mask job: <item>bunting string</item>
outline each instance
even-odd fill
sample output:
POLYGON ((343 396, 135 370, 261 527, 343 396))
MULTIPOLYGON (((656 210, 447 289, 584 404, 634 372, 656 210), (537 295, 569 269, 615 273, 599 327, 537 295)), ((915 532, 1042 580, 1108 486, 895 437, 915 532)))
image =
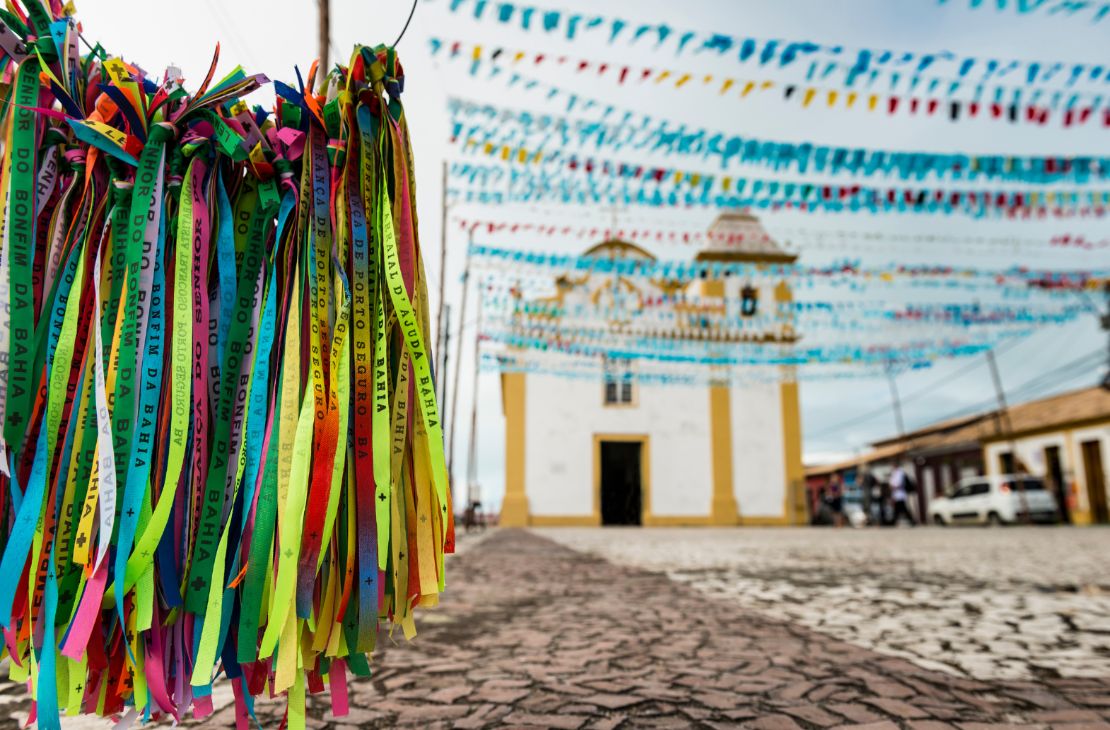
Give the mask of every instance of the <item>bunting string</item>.
POLYGON ((846 260, 821 266, 781 262, 740 262, 716 260, 660 260, 652 258, 612 257, 604 255, 579 255, 472 244, 468 251, 476 270, 490 272, 488 281, 521 281, 530 276, 549 284, 559 275, 596 275, 680 284, 703 279, 732 277, 744 280, 771 282, 789 281, 791 286, 805 286, 815 281, 831 283, 861 280, 869 283, 924 282, 947 286, 979 285, 992 288, 1011 287, 1019 291, 1033 289, 1097 290, 1110 274, 1108 268, 1060 270, 1019 267, 996 268, 965 265, 892 263, 884 266, 864 266, 857 261, 846 260))
POLYGON ((930 177, 954 180, 983 180, 1040 184, 1063 182, 1085 183, 1110 178, 1110 157, 1037 157, 1002 155, 943 154, 826 146, 815 143, 794 143, 745 138, 734 134, 652 120, 652 116, 617 111, 613 105, 604 105, 601 120, 569 119, 563 116, 517 110, 450 97, 447 105, 453 116, 450 140, 467 152, 534 164, 560 162, 580 167, 603 164, 566 149, 567 145, 617 152, 622 151, 680 156, 719 164, 721 171, 733 166, 760 166, 776 171, 838 175, 881 176, 920 180, 930 177))
POLYGON ((488 205, 521 204, 633 205, 660 208, 777 209, 835 213, 966 215, 974 218, 997 217, 1024 218, 1103 218, 1110 204, 1110 190, 1071 189, 1051 190, 992 190, 850 185, 711 175, 695 172, 679 171, 668 177, 666 168, 608 162, 599 169, 568 168, 567 172, 493 164, 453 162, 448 170, 452 179, 464 185, 448 186, 448 193, 457 200, 488 205))
MULTIPOLYGON (((846 85, 881 72, 903 76, 911 83, 921 83, 926 71, 954 73, 959 79, 980 80, 1011 78, 1026 84, 1055 83, 1070 87, 1082 82, 1103 83, 1110 81, 1110 68, 1100 64, 1015 60, 959 55, 946 51, 926 53, 849 47, 801 40, 785 40, 735 36, 714 31, 678 30, 665 23, 654 23, 593 13, 581 13, 502 0, 449 0, 447 10, 455 15, 467 11, 474 20, 517 26, 525 32, 538 32, 572 41, 588 35, 606 35, 610 46, 619 41, 642 48, 652 43, 655 50, 673 50, 673 56, 734 55, 739 63, 779 69, 797 65, 819 70, 824 77, 838 70, 844 72, 846 85)), ((1012 5, 1023 15, 1046 7, 1047 14, 1093 12, 1092 23, 1110 15, 1110 3, 1087 0, 1013 0, 1012 5)), ((981 4, 983 0, 969 0, 973 8, 981 4)), ((1000 9, 1006 5, 1006 0, 996 0, 1000 9)), ((949 0, 936 0, 942 5, 949 0)))
POLYGON ((239 729, 256 722, 254 698, 284 696, 287 728, 306 727, 306 695, 330 689, 334 715, 347 714, 347 672, 364 677, 383 621, 412 638, 416 606, 435 606, 444 585, 444 554, 453 551, 453 523, 429 345, 429 309, 418 235, 410 135, 401 101, 404 73, 392 48, 357 46, 345 67, 309 70, 307 85, 275 83, 276 105, 270 113, 241 100, 268 80, 236 70, 214 82, 219 47, 205 80, 190 94, 172 67, 161 82, 98 47, 82 57, 71 6, 28 0, 0 12, 3 79, 0 246, 0 420, 0 625, 9 677, 28 686, 39 727, 60 728, 60 713, 120 717, 124 723, 208 717, 213 710, 212 683, 222 673, 232 685, 239 729))
MULTIPOLYGON (((510 329, 498 330, 483 330, 482 339, 515 350, 537 350, 605 361, 646 361, 691 367, 709 367, 730 368, 803 366, 818 364, 855 364, 870 365, 896 363, 928 363, 940 359, 980 354, 998 345, 1000 339, 947 339, 939 341, 918 341, 895 345, 879 344, 851 344, 811 347, 730 342, 724 340, 717 342, 648 339, 623 341, 607 330, 553 329, 548 332, 524 333, 510 329)), ((1003 333, 1009 337, 1024 337, 1032 332, 1026 328, 1003 333)))
MULTIPOLYGON (((969 9, 976 10, 985 5, 999 11, 1015 11, 1019 15, 1041 14, 1051 16, 1081 17, 1089 15, 1089 22, 1096 23, 1110 17, 1110 3, 1098 0, 996 0, 992 3, 985 3, 981 0, 967 0, 969 9)), ((940 5, 947 5, 950 0, 935 0, 940 5)))
POLYGON ((827 248, 843 252, 847 247, 853 250, 889 251, 891 244, 908 244, 933 247, 945 245, 984 247, 1004 247, 1012 249, 1059 248, 1082 250, 1097 250, 1110 247, 1110 239, 1090 237, 1084 234, 1061 233, 1045 238, 1018 236, 988 236, 874 231, 850 229, 775 226, 775 236, 756 226, 740 232, 720 232, 712 230, 681 228, 661 224, 657 227, 610 226, 499 220, 453 216, 452 220, 460 230, 473 234, 517 236, 521 235, 584 239, 595 241, 616 239, 643 243, 731 246, 778 243, 793 253, 800 249, 827 248))
POLYGON ((844 90, 805 81, 783 81, 766 77, 742 78, 664 68, 635 67, 586 58, 578 59, 499 46, 489 49, 482 45, 433 37, 428 40, 433 57, 468 64, 468 72, 475 77, 484 69, 490 79, 508 71, 510 84, 524 79, 513 71, 529 61, 534 68, 549 66, 571 69, 579 74, 587 73, 617 85, 636 84, 679 90, 704 87, 721 96, 731 93, 741 100, 762 96, 776 97, 804 108, 818 107, 931 117, 941 116, 953 121, 975 119, 1044 125, 1054 121, 1064 128, 1073 128, 1099 119, 1102 126, 1110 126, 1110 99, 1106 93, 1053 90, 1023 86, 969 85, 953 82, 947 86, 950 93, 942 94, 939 83, 907 91, 878 89, 844 90))
POLYGON ((495 185, 505 179, 504 164, 525 167, 523 173, 512 172, 508 180, 513 183, 534 182, 539 185, 554 186, 566 178, 586 177, 591 188, 596 189, 601 178, 616 179, 630 183, 654 184, 656 190, 663 188, 696 191, 703 196, 742 193, 748 188, 753 195, 765 194, 770 197, 798 189, 802 202, 820 190, 819 202, 829 198, 827 191, 835 190, 838 201, 850 195, 866 199, 869 193, 875 207, 877 197, 895 190, 897 196, 913 201, 924 196, 924 201, 948 202, 936 210, 948 213, 955 211, 962 201, 970 202, 973 196, 983 199, 987 205, 1001 206, 1016 210, 1027 205, 1031 207, 1073 200, 1085 200, 1099 207, 1110 200, 1110 190, 1083 189, 996 189, 970 188, 960 189, 938 188, 882 189, 875 186, 847 185, 824 186, 819 183, 795 182, 708 174, 703 172, 604 159, 544 157, 541 152, 521 149, 498 155, 494 164, 455 162, 450 169, 451 174, 471 184, 495 185))

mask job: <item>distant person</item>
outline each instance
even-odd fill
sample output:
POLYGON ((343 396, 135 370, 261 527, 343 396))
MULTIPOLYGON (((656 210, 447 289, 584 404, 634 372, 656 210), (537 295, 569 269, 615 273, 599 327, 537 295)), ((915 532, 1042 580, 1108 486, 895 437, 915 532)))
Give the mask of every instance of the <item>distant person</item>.
POLYGON ((865 524, 870 525, 874 525, 881 521, 881 516, 878 520, 873 513, 873 504, 881 499, 881 495, 874 493, 878 485, 878 481, 868 467, 863 466, 860 479, 861 487, 862 508, 865 518, 865 524))
POLYGON ((908 506, 908 494, 912 489, 912 481, 901 465, 897 465, 890 477, 891 497, 893 504, 892 524, 897 525, 900 517, 904 516, 911 526, 916 525, 916 521, 908 506))
POLYGON ((891 487, 888 481, 881 481, 879 487, 878 520, 878 524, 882 526, 887 526, 891 524, 890 516, 891 512, 891 487))
POLYGON ((843 506, 844 490, 842 481, 839 474, 835 474, 830 478, 828 497, 828 506, 831 513, 833 525, 838 528, 844 527, 844 515, 843 506))
POLYGON ((465 531, 470 532, 473 530, 479 530, 484 529, 484 525, 482 521, 480 512, 481 508, 481 502, 476 500, 470 503, 466 509, 464 518, 465 524, 465 531))
POLYGON ((811 516, 811 525, 816 526, 825 525, 829 523, 829 513, 827 492, 826 487, 822 485, 817 488, 815 495, 813 507, 813 513, 811 516))

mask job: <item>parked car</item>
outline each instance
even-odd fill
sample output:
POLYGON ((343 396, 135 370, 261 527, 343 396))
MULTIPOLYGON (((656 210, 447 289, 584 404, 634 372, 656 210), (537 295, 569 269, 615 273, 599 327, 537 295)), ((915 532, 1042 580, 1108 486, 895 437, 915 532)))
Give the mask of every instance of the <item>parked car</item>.
POLYGON ((1046 489, 1043 480, 1025 475, 1004 475, 995 477, 972 477, 961 480, 947 497, 934 499, 929 506, 930 514, 934 523, 940 525, 983 524, 1013 524, 1026 522, 1027 514, 1030 521, 1041 523, 1053 523, 1059 520, 1058 506, 1052 493, 1046 489))

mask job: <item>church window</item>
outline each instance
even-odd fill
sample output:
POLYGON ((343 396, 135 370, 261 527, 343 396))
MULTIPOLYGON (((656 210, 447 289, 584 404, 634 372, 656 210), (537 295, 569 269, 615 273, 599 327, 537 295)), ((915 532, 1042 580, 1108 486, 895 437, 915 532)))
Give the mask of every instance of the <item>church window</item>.
POLYGON ((604 393, 604 405, 632 405, 634 401, 634 386, 630 361, 625 359, 606 359, 605 364, 604 393))

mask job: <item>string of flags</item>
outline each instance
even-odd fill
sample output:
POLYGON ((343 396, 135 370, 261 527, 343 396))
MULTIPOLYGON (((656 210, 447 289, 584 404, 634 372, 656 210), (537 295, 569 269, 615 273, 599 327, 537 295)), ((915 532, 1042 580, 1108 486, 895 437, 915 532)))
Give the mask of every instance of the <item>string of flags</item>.
MULTIPOLYGON (((757 342, 704 341, 631 338, 626 343, 613 331, 551 327, 550 331, 533 333, 512 328, 482 330, 481 339, 512 350, 564 353, 568 355, 610 361, 654 362, 698 368, 798 367, 833 364, 851 364, 868 365, 902 363, 927 363, 943 358, 963 357, 982 353, 998 345, 1000 340, 996 338, 965 340, 918 341, 901 344, 844 344, 825 346, 796 346, 788 344, 761 344, 757 342)), ((1025 328, 1005 333, 1010 337, 1027 336, 1031 330, 1025 328)))
POLYGON ((925 178, 983 180, 1042 184, 1062 182, 1086 183, 1110 178, 1110 158, 1102 156, 1061 157, 914 152, 825 145, 813 142, 793 143, 742 137, 736 134, 677 125, 628 112, 618 115, 612 105, 605 105, 602 120, 569 119, 562 116, 524 111, 450 97, 447 106, 452 115, 450 140, 466 152, 497 156, 504 160, 530 158, 538 163, 564 160, 577 163, 584 156, 565 149, 569 145, 591 149, 681 156, 719 164, 721 171, 736 165, 762 166, 776 171, 867 176, 886 176, 920 180, 925 178))
POLYGON ((977 284, 992 288, 1011 286, 1023 291, 1030 288, 1083 290, 1097 289, 1110 274, 1110 268, 1055 270, 1016 266, 997 268, 965 265, 892 263, 888 265, 864 266, 856 261, 845 260, 821 266, 796 263, 776 263, 710 260, 663 260, 647 258, 615 258, 602 255, 575 255, 555 252, 470 244, 468 255, 477 269, 504 273, 508 280, 515 281, 529 273, 546 277, 549 283, 558 275, 575 273, 652 280, 687 282, 701 279, 734 277, 746 280, 788 281, 794 286, 810 280, 845 280, 856 279, 880 282, 925 280, 977 284))
POLYGON ((720 95, 731 93, 739 100, 767 94, 805 109, 820 107, 914 116, 945 117, 952 121, 975 119, 1044 125, 1054 120, 1067 129, 1092 122, 1110 127, 1110 94, 1036 88, 972 85, 957 81, 944 85, 935 79, 923 88, 908 91, 842 90, 808 82, 782 81, 767 77, 743 78, 657 67, 636 67, 587 58, 573 59, 565 55, 532 52, 500 46, 488 49, 482 45, 431 37, 429 43, 433 57, 469 64, 469 73, 474 77, 485 67, 490 78, 526 63, 536 68, 548 65, 593 75, 621 86, 634 83, 672 89, 707 88, 720 95))
POLYGON ((774 236, 762 230, 731 232, 675 227, 669 224, 650 227, 627 225, 570 225, 563 222, 553 223, 452 216, 452 221, 460 230, 470 233, 558 237, 595 241, 616 239, 639 243, 734 246, 745 243, 756 244, 780 243, 791 250, 795 247, 793 238, 804 239, 805 248, 823 248, 826 241, 832 248, 860 250, 861 245, 874 244, 866 250, 889 250, 889 244, 912 244, 916 246, 936 246, 951 245, 975 247, 1038 248, 1053 247, 1092 251, 1110 247, 1110 239, 1100 239, 1083 234, 1061 233, 1046 238, 1014 236, 959 235, 934 233, 910 233, 837 228, 820 228, 776 226, 774 236))
POLYGON ((1011 324, 1061 324, 1091 310, 1088 306, 1073 303, 1055 307, 1016 306, 1012 304, 950 303, 923 302, 898 304, 883 302, 862 303, 813 300, 775 301, 749 311, 744 310, 742 300, 731 302, 669 294, 659 294, 639 291, 620 297, 618 302, 562 303, 548 299, 523 300, 510 289, 483 295, 483 306, 492 310, 494 319, 524 325, 531 321, 547 322, 551 320, 643 323, 649 327, 680 324, 700 328, 749 330, 795 323, 807 330, 830 326, 842 329, 865 329, 885 323, 972 326, 1011 324))
MULTIPOLYGON (((973 10, 986 6, 1002 12, 1013 10, 1019 15, 1039 14, 1049 16, 1058 16, 1075 17, 1089 16, 1089 22, 1096 23, 1110 17, 1110 3, 1103 0, 995 0, 986 3, 982 0, 966 0, 968 7, 973 10)), ((948 5, 951 0, 935 0, 939 5, 948 5)))
POLYGON ((30 722, 57 729, 61 712, 120 717, 122 724, 211 715, 213 679, 223 673, 234 692, 238 728, 255 723, 255 697, 284 697, 285 727, 306 726, 306 696, 330 689, 333 714, 347 714, 347 674, 364 676, 383 621, 412 637, 416 606, 434 606, 444 586, 444 554, 453 551, 453 525, 429 347, 428 304, 417 227, 410 128, 400 100, 404 73, 392 48, 356 46, 346 66, 308 71, 307 83, 276 84, 274 110, 248 107, 242 98, 269 80, 237 69, 215 82, 217 54, 202 84, 190 94, 172 67, 160 82, 97 46, 81 56, 72 6, 27 0, 0 11, 3 78, 0 246, 0 525, 0 624, 4 659, 11 679, 25 683, 34 702, 30 722))
MULTIPOLYGON (((739 63, 769 68, 806 67, 809 74, 831 75, 834 71, 844 74, 846 86, 881 73, 904 77, 912 83, 919 82, 929 74, 949 72, 962 80, 977 77, 984 81, 1009 77, 1023 84, 1056 83, 1071 86, 1083 81, 1104 83, 1110 80, 1110 67, 1100 64, 1036 61, 972 56, 945 51, 921 52, 849 47, 805 40, 787 40, 737 36, 717 31, 681 30, 669 25, 600 14, 574 12, 505 0, 448 0, 448 11, 457 15, 466 10, 475 21, 495 22, 503 26, 515 25, 523 31, 560 36, 569 43, 589 35, 605 35, 609 46, 621 42, 643 48, 673 51, 673 57, 733 54, 739 63)), ((1093 12, 1092 23, 1110 15, 1110 4, 1104 0, 1011 0, 1021 14, 1044 9, 1047 14, 1093 12)), ((973 8, 982 4, 984 0, 968 0, 973 8)), ((1003 8, 1008 0, 991 0, 1003 8)))
POLYGON ((788 209, 837 213, 904 213, 1007 217, 1103 218, 1110 203, 1110 190, 989 190, 912 187, 903 188, 862 185, 827 184, 715 175, 605 160, 597 167, 571 167, 555 172, 533 166, 510 166, 455 162, 450 165, 449 176, 465 185, 448 187, 448 194, 465 201, 489 204, 521 203, 618 204, 672 208, 681 207, 788 209))

